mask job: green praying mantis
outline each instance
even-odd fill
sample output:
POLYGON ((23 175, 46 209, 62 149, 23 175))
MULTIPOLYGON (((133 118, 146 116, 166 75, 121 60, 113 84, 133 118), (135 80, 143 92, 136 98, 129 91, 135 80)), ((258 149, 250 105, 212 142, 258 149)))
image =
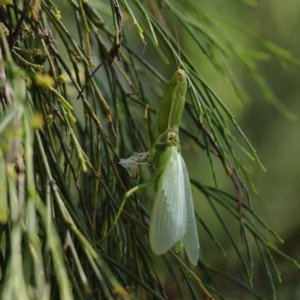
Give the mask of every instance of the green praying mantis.
MULTIPOLYGON (((156 190, 156 194, 151 214, 151 218, 149 232, 150 245, 153 252, 158 255, 162 255, 173 247, 176 252, 183 252, 184 249, 188 258, 192 265, 197 265, 199 254, 199 246, 197 229, 194 211, 193 201, 188 174, 185 163, 180 152, 179 128, 184 107, 187 88, 186 74, 184 70, 178 69, 168 83, 163 94, 160 106, 160 112, 158 118, 158 136, 151 149, 152 159, 155 170, 148 181, 137 186, 126 192, 114 223, 118 220, 127 199, 131 195, 141 189, 146 188, 155 182, 156 190)), ((135 152, 134 159, 143 158, 143 153, 139 158, 135 152)), ((120 162, 125 167, 124 159, 120 162)))

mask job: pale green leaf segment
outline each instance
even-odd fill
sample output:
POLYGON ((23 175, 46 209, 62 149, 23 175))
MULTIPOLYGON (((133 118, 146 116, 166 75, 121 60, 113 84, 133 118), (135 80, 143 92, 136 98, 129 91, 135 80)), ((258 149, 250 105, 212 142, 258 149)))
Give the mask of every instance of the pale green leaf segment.
POLYGON ((157 167, 148 182, 139 185, 130 190, 126 193, 115 221, 115 224, 125 204, 125 199, 138 190, 147 187, 156 181, 156 194, 151 214, 150 231, 150 244, 153 252, 158 255, 162 255, 173 247, 177 253, 184 249, 191 264, 196 265, 198 261, 199 253, 199 246, 192 194, 191 191, 189 178, 185 163, 180 153, 179 128, 184 107, 187 87, 186 74, 184 70, 177 70, 169 82, 162 97, 158 119, 158 136, 152 148, 153 164, 157 167))

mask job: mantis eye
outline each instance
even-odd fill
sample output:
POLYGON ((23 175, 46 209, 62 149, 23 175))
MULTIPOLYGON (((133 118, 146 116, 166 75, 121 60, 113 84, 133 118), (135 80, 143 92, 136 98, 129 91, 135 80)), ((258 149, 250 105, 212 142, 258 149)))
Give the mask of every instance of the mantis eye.
POLYGON ((185 71, 181 69, 179 70, 178 71, 178 75, 180 76, 184 76, 185 75, 185 71))
POLYGON ((175 74, 176 74, 177 81, 180 82, 185 80, 186 78, 186 73, 183 69, 179 69, 175 74))

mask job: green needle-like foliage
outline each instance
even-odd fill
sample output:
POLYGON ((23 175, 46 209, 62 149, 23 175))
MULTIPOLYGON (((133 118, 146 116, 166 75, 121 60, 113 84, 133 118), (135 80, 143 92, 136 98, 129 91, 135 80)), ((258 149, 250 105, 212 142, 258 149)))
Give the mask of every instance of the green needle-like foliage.
MULTIPOLYGON (((255 65, 255 60, 271 56, 283 62, 300 68, 300 62, 290 56, 288 52, 259 37, 252 36, 229 23, 206 14, 195 1, 148 0, 144 1, 135 0, 87 1, 75 0, 63 1, 61 14, 56 4, 48 0, 2 1, 0 9, 0 79, 1 83, 0 132, 0 265, 1 297, 6 300, 27 299, 166 299, 162 273, 168 272, 172 276, 178 299, 230 299, 221 282, 229 282, 232 289, 239 288, 259 299, 275 299, 277 280, 281 278, 273 254, 281 256, 299 268, 298 263, 280 251, 275 245, 283 241, 252 208, 249 187, 255 190, 245 163, 250 158, 264 168, 251 144, 222 99, 204 79, 194 57, 187 54, 173 32, 173 21, 180 29, 180 35, 187 35, 200 56, 205 56, 211 64, 230 84, 242 102, 249 98, 227 63, 228 59, 235 60, 254 81, 264 97, 288 117, 294 117, 276 98, 255 65), (153 254, 148 246, 149 204, 149 190, 130 197, 116 225, 112 227, 125 192, 139 181, 119 165, 120 158, 147 151, 147 134, 144 127, 144 111, 148 107, 149 140, 156 137, 156 115, 166 79, 163 70, 167 68, 173 73, 175 66, 166 66, 172 58, 188 73, 188 92, 181 135, 194 143, 209 160, 216 187, 211 187, 196 179, 191 179, 192 185, 206 198, 214 213, 215 221, 220 223, 233 246, 245 276, 239 277, 207 264, 203 252, 197 267, 191 269, 184 258, 170 251, 160 259, 153 254), (269 279, 269 294, 255 289, 252 284, 257 256, 253 255, 253 251, 260 254, 265 274, 269 279), (215 163, 220 163, 231 180, 236 192, 235 197, 218 190, 215 163), (229 34, 234 31, 254 44, 252 50, 240 43, 229 34), (146 43, 162 66, 158 67, 142 53, 146 43), (237 222, 234 234, 220 210, 227 211, 237 222), (96 63, 101 65, 98 72, 93 72, 96 63), (137 45, 135 34, 140 38, 137 45), (129 30, 134 25, 137 31, 129 30), (235 234, 240 229, 240 238, 235 234)), ((226 256, 226 247, 219 242, 213 230, 205 222, 204 211, 196 212, 198 224, 210 237, 222 256, 226 256)), ((139 183, 144 181, 154 169, 149 165, 149 172, 140 173, 139 183)))

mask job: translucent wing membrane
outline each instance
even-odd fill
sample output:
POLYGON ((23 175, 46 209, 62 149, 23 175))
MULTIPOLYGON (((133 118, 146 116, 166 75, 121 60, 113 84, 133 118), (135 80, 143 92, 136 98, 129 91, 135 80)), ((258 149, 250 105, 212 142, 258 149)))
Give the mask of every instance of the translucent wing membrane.
POLYGON ((147 164, 147 162, 141 163, 149 156, 149 152, 145 152, 141 153, 134 152, 133 155, 125 159, 121 158, 119 162, 124 168, 129 169, 130 169, 133 177, 135 177, 137 176, 139 172, 138 165, 141 164, 147 164))
POLYGON ((168 161, 164 170, 159 180, 157 191, 152 210, 150 228, 150 244, 152 249, 155 254, 160 255, 166 252, 179 241, 184 241, 185 248, 189 259, 193 265, 197 264, 199 253, 199 245, 192 197, 189 180, 185 164, 181 156, 177 151, 177 149, 172 147, 169 154, 168 161))
POLYGON ((184 160, 180 155, 182 169, 184 184, 185 199, 186 209, 186 231, 184 243, 186 253, 190 261, 193 265, 197 265, 198 260, 199 256, 199 246, 198 235, 195 216, 194 209, 193 200, 191 191, 189 178, 184 160))
POLYGON ((184 237, 186 224, 186 207, 184 202, 185 194, 184 196, 183 176, 180 158, 178 155, 177 150, 172 148, 170 151, 170 155, 164 171, 159 179, 157 191, 152 210, 150 228, 150 241, 151 247, 154 253, 160 255, 169 250, 176 242, 181 240, 184 237))

